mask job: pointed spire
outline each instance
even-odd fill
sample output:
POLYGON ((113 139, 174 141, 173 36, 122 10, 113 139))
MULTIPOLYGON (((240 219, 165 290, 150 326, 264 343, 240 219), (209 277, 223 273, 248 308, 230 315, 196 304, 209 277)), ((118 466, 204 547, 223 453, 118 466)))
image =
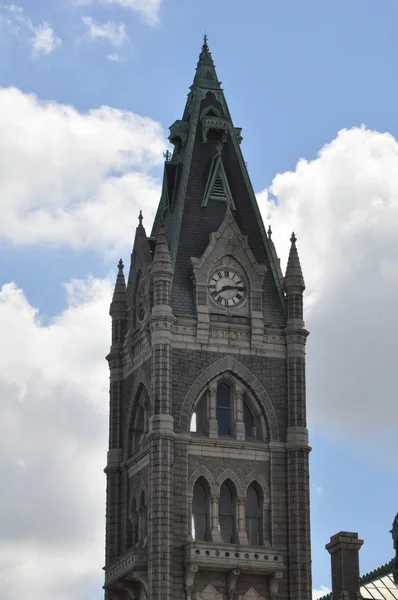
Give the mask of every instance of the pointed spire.
POLYGON ((126 284, 124 274, 124 265, 122 259, 120 259, 118 265, 118 272, 115 285, 112 301, 110 307, 110 314, 113 318, 118 313, 127 309, 126 288, 126 284))
POLYGON ((143 226, 142 223, 143 219, 142 210, 140 210, 138 218, 139 222, 139 226, 141 227, 143 226))
POLYGON ((196 70, 194 81, 190 89, 192 90, 197 87, 208 89, 221 89, 221 84, 218 80, 212 56, 209 48, 207 35, 205 34, 203 38, 203 43, 196 70))
POLYGON ((165 273, 172 273, 172 264, 170 252, 165 233, 165 229, 164 224, 162 219, 159 224, 159 229, 158 229, 156 245, 153 258, 152 269, 152 273, 160 272, 165 273))
POLYGON ((291 244, 284 282, 284 288, 287 294, 291 291, 296 294, 299 291, 303 292, 305 288, 305 285, 301 267, 297 249, 296 244, 297 239, 293 231, 291 238, 290 237, 291 244))

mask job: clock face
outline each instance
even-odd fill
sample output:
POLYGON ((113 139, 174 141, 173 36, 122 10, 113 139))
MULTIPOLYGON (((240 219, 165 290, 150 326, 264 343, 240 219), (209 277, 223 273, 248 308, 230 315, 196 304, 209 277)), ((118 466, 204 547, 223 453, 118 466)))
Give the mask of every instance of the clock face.
POLYGON ((227 267, 221 267, 213 272, 209 280, 208 287, 209 294, 212 300, 219 306, 225 308, 233 308, 242 304, 246 297, 247 293, 247 285, 242 275, 234 269, 227 267))

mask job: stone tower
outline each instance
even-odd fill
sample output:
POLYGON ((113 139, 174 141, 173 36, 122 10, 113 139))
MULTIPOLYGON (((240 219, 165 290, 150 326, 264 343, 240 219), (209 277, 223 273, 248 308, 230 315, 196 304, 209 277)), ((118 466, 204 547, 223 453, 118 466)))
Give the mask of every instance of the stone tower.
POLYGON ((305 287, 293 233, 286 274, 283 278, 270 231, 266 234, 240 148, 242 129, 234 127, 205 37, 182 119, 171 125, 169 139, 175 151, 166 153, 162 193, 151 236, 147 237, 140 214, 126 286, 121 261, 110 312, 112 320, 112 344, 108 359, 110 370, 110 425, 107 482, 105 590, 107 600, 251 600, 270 599, 311 600, 308 446, 305 392, 305 344, 308 333, 304 328, 302 295, 305 287))

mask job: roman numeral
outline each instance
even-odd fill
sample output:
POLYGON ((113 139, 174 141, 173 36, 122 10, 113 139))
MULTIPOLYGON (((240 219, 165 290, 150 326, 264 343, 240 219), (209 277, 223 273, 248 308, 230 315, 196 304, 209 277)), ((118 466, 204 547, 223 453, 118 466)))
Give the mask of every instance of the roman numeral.
POLYGON ((239 293, 236 295, 236 297, 239 301, 240 300, 243 298, 243 295, 239 293))
POLYGON ((230 274, 229 270, 225 269, 227 270, 224 270, 224 276, 229 278, 230 274))

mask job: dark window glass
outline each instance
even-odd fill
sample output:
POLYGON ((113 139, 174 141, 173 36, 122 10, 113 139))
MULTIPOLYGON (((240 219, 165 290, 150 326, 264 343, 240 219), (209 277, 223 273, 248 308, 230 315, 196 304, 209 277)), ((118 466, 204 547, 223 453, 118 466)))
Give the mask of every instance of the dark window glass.
POLYGON ((217 389, 217 399, 216 416, 218 424, 218 435, 230 435, 231 431, 231 391, 229 386, 224 383, 220 383, 217 389))
POLYGON ((222 486, 220 491, 219 508, 219 522, 221 539, 225 543, 233 543, 235 539, 235 494, 230 483, 226 481, 222 486))
POLYGON ((208 539, 209 521, 209 495, 205 484, 203 480, 199 479, 195 484, 193 493, 192 512, 192 536, 194 540, 201 541, 205 541, 208 539))
POLYGON ((260 496, 255 486, 252 483, 248 488, 246 498, 246 504, 245 508, 246 514, 246 529, 249 545, 259 545, 261 542, 261 513, 260 496))
POLYGON ((140 502, 140 509, 141 529, 142 543, 144 542, 146 537, 147 537, 147 508, 145 500, 145 496, 143 492, 141 495, 140 502))

